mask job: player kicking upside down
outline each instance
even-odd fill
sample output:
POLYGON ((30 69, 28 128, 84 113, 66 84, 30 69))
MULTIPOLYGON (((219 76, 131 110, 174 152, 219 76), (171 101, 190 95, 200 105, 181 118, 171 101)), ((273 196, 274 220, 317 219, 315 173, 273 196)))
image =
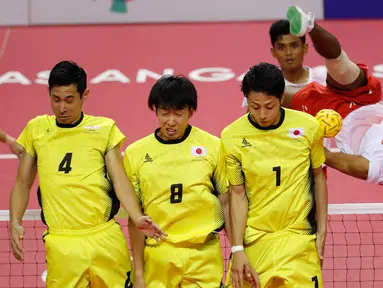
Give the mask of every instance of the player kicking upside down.
POLYGON ((232 258, 232 267, 227 280, 235 288, 249 287, 249 283, 257 279, 255 271, 259 274, 260 288, 278 287, 323 287, 321 270, 327 227, 327 184, 321 167, 325 160, 322 131, 317 120, 307 113, 281 108, 284 95, 285 84, 281 70, 275 66, 267 63, 261 63, 250 68, 242 82, 242 92, 248 99, 250 113, 236 120, 222 131, 221 137, 227 168, 227 173, 230 185, 230 207, 232 258))
POLYGON ((42 115, 30 120, 17 141, 24 147, 25 151, 20 160, 16 182, 11 193, 10 208, 10 227, 12 252, 19 261, 24 259, 24 251, 21 243, 24 233, 22 219, 28 204, 30 189, 38 172, 39 178, 39 202, 42 208, 42 220, 47 226, 47 230, 43 237, 46 249, 47 277, 47 287, 132 287, 132 267, 127 243, 120 226, 114 219, 120 207, 120 202, 140 230, 150 237, 160 238, 166 236, 148 216, 143 216, 131 184, 124 170, 120 147, 125 138, 112 119, 87 115, 82 112, 83 104, 89 94, 86 81, 86 71, 73 62, 64 61, 57 64, 51 71, 48 82, 51 105, 54 116, 42 115))
POLYGON ((304 111, 314 116, 322 109, 332 109, 338 112, 343 118, 343 126, 341 131, 335 138, 337 146, 341 152, 337 154, 326 149, 326 164, 344 173, 364 180, 368 182, 383 185, 383 109, 381 85, 380 81, 369 74, 365 65, 353 63, 346 55, 336 37, 314 22, 314 16, 310 14, 305 14, 299 7, 293 6, 288 9, 288 17, 290 24, 290 32, 300 38, 308 32, 316 50, 325 60, 328 73, 326 86, 313 82, 293 95, 286 95, 291 98, 291 108, 304 111))
MULTIPOLYGON (((147 239, 135 232, 134 223, 129 222, 132 249, 133 249, 135 287, 161 288, 174 287, 193 287, 214 288, 221 287, 224 269, 218 231, 224 227, 224 216, 228 215, 228 182, 226 176, 224 158, 219 159, 220 139, 188 123, 197 108, 197 93, 195 87, 187 78, 180 76, 163 76, 151 89, 148 101, 149 108, 155 112, 160 126, 155 132, 130 145, 125 151, 124 160, 125 169, 133 184, 143 211, 151 216, 168 234, 166 242, 157 243, 151 239, 147 239)), ((228 227, 224 228, 228 234, 228 227)))

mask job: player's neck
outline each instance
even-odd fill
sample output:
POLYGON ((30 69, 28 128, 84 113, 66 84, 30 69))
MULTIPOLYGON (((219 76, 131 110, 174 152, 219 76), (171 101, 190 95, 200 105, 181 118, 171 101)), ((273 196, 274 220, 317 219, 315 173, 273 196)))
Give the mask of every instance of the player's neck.
POLYGON ((307 80, 309 76, 309 71, 303 67, 302 66, 294 70, 286 70, 282 68, 282 72, 284 76, 285 79, 290 82, 296 84, 305 83, 307 80))

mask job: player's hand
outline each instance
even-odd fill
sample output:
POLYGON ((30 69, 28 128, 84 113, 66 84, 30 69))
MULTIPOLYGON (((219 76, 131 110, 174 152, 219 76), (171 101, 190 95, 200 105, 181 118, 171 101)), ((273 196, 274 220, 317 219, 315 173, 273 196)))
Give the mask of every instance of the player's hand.
POLYGON ((242 288, 243 286, 244 280, 248 282, 251 286, 255 288, 259 288, 260 286, 258 275, 254 269, 252 268, 246 255, 244 251, 238 251, 233 254, 233 260, 231 270, 230 281, 233 288, 242 288))
POLYGON ((11 242, 11 246, 12 252, 16 259, 20 261, 24 260, 24 250, 22 245, 22 241, 24 236, 24 229, 21 225, 14 223, 10 225, 11 242))
POLYGON ((321 265, 321 267, 323 267, 323 263, 325 248, 326 234, 324 233, 317 233, 316 243, 316 247, 320 261, 321 265))
POLYGON ((8 145, 13 154, 14 154, 19 158, 24 153, 24 149, 19 143, 18 144, 14 138, 8 135, 6 141, 6 142, 8 145))
POLYGON ((168 234, 161 230, 157 224, 153 222, 149 216, 141 216, 134 221, 137 228, 141 232, 146 236, 154 239, 158 242, 160 242, 160 238, 162 240, 166 240, 165 236, 168 236, 168 234))

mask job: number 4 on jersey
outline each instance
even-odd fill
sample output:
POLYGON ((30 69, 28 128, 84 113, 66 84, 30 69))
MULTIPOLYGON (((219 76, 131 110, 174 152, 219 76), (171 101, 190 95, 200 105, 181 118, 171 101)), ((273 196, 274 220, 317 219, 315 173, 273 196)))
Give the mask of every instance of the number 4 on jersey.
POLYGON ((72 169, 71 165, 72 157, 72 153, 66 153, 66 154, 59 165, 58 171, 61 172, 65 172, 63 173, 68 174, 72 169))

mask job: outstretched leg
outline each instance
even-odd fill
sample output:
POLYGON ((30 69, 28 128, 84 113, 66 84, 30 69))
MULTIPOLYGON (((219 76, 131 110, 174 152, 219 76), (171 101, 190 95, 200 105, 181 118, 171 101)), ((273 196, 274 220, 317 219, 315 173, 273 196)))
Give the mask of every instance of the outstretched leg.
POLYGON ((337 38, 315 22, 315 18, 313 14, 303 12, 298 6, 291 6, 288 10, 287 15, 290 25, 290 33, 299 37, 308 33, 313 43, 315 49, 321 56, 325 58, 325 62, 329 76, 327 80, 330 85, 342 90, 355 90, 365 85, 367 81, 367 77, 362 69, 359 68, 355 63, 351 61, 343 50, 337 38))

